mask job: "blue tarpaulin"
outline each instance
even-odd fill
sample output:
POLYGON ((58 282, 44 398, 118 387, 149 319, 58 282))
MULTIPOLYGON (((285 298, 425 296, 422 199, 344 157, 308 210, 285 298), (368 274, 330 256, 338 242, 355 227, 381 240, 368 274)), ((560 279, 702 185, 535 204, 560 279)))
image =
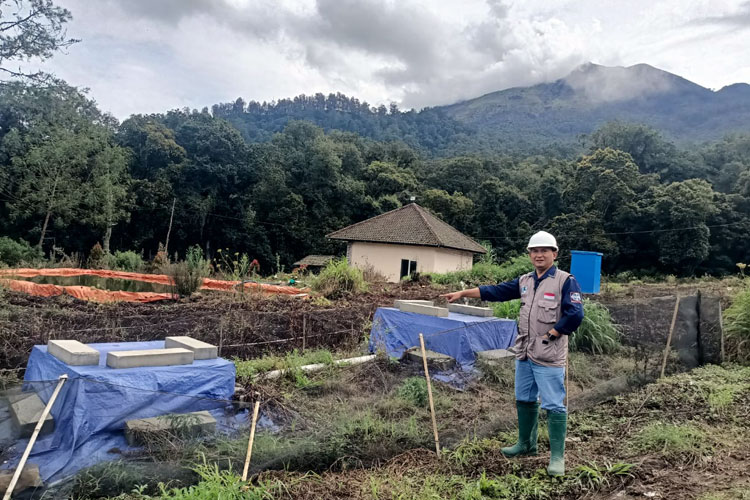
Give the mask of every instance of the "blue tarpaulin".
MULTIPOLYGON (((54 433, 38 438, 28 461, 39 465, 42 478, 46 481, 64 478, 87 466, 103 461, 118 458, 117 452, 128 450, 123 432, 125 421, 169 414, 218 409, 230 404, 235 384, 235 368, 233 363, 224 359, 197 360, 191 365, 113 369, 106 367, 106 353, 110 351, 157 349, 164 348, 164 341, 149 342, 88 344, 101 352, 99 366, 69 366, 47 353, 47 346, 34 346, 25 373, 25 390, 35 390, 45 404, 54 390, 55 383, 34 384, 33 381, 54 381, 65 373, 70 378, 64 385, 51 411, 55 424, 54 433)), ((17 444, 19 456, 26 444, 25 439, 17 444)))
POLYGON ((403 312, 395 308, 378 308, 374 316, 369 345, 371 353, 384 348, 388 356, 401 358, 406 350, 419 345, 419 333, 424 335, 426 349, 445 354, 455 358, 458 365, 465 370, 471 368, 475 361, 475 352, 497 349, 507 349, 514 342, 517 332, 516 321, 492 317, 478 317, 451 312, 448 317, 437 317, 415 313, 403 312))

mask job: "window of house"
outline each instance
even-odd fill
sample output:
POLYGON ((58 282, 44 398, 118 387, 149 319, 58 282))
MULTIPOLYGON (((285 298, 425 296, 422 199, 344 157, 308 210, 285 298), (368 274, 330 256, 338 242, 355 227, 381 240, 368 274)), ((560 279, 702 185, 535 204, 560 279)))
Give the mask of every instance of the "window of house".
POLYGON ((414 274, 417 270, 417 261, 414 261, 406 259, 401 259, 401 267, 400 278, 414 274))

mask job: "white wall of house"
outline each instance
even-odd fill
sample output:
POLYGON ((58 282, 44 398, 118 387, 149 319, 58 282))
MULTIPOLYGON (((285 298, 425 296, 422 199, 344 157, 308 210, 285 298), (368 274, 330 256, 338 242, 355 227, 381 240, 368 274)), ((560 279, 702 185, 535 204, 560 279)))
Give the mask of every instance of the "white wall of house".
POLYGON ((444 248, 408 245, 358 242, 349 242, 347 250, 347 257, 350 265, 362 269, 372 266, 376 271, 384 275, 389 282, 399 282, 402 260, 417 261, 417 272, 435 272, 442 273, 472 268, 473 254, 470 252, 444 248))

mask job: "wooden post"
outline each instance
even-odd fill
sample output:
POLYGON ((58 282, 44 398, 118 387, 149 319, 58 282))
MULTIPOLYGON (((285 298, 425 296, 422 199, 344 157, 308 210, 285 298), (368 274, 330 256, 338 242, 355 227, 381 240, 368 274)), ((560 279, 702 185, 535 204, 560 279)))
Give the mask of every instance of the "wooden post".
POLYGON ((44 409, 30 439, 16 469, 2 500, 9 500, 23 470, 31 450, 56 399, 63 385, 68 378, 68 374, 64 374, 59 377, 57 385, 50 399, 44 409))
POLYGON ((428 397, 430 409, 435 445, 437 455, 440 456, 440 449, 437 425, 432 394, 430 376, 429 376, 427 360, 423 334, 421 332, 419 336, 421 348, 428 393, 428 397))
POLYGON ((246 457, 243 471, 242 480, 243 482, 247 480, 248 471, 251 458, 252 450, 254 439, 255 431, 259 409, 260 401, 258 398, 255 403, 253 413, 250 436, 249 439, 246 457))
POLYGON ((219 340, 218 351, 218 357, 222 357, 223 337, 223 326, 220 322, 219 340))
POLYGON ((170 236, 173 220, 174 211, 176 202, 176 196, 173 200, 170 217, 167 235, 166 234, 165 249, 165 255, 167 259, 167 261, 169 260, 168 247, 170 236))
POLYGON ((565 389, 566 393, 565 398, 565 407, 569 410, 568 406, 569 402, 569 356, 570 355, 566 356, 565 377, 565 389))
POLYGON ((307 317, 304 313, 303 315, 302 336, 302 351, 304 352, 306 348, 306 333, 307 317))
POLYGON ((678 313, 679 306, 680 300, 680 295, 676 294, 676 300, 673 315, 669 332, 664 353, 663 360, 660 375, 663 378, 665 374, 665 370, 670 350, 671 340, 675 326, 678 313))

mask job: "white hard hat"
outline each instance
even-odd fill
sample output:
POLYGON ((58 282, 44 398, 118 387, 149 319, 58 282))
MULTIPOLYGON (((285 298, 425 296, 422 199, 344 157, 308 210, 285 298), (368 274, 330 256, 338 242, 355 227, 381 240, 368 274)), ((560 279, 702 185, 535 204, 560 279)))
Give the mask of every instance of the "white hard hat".
POLYGON ((556 251, 558 251, 557 243, 555 237, 551 234, 544 231, 540 231, 532 235, 526 248, 529 249, 543 247, 548 248, 552 248, 556 251))

